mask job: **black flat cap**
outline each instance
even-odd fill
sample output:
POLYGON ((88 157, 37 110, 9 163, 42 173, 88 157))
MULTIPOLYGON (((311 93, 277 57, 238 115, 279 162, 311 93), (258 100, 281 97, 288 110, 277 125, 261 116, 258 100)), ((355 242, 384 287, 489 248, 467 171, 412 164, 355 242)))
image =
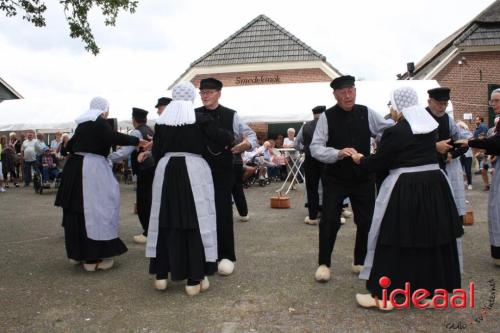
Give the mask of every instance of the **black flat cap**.
POLYGON ((342 76, 338 77, 331 81, 330 86, 333 90, 349 87, 351 87, 355 85, 355 77, 354 77, 350 75, 344 75, 346 76, 342 76))
POLYGON ((163 97, 159 98, 156 105, 155 104, 155 108, 158 108, 160 106, 165 106, 169 104, 172 100, 171 98, 166 97, 163 97))
POLYGON ((148 111, 138 108, 133 107, 132 110, 132 117, 137 120, 146 120, 147 118, 148 111))
POLYGON ((434 99, 438 101, 446 101, 450 100, 450 89, 446 87, 437 87, 439 88, 434 88, 427 91, 429 95, 429 97, 434 99))
POLYGON ((206 78, 201 80, 200 82, 200 86, 199 88, 200 90, 209 89, 221 90, 223 86, 222 82, 214 78, 209 77, 211 78, 206 78))
POLYGON ((323 113, 326 109, 326 106, 322 105, 321 106, 317 106, 312 109, 313 114, 319 114, 323 113))

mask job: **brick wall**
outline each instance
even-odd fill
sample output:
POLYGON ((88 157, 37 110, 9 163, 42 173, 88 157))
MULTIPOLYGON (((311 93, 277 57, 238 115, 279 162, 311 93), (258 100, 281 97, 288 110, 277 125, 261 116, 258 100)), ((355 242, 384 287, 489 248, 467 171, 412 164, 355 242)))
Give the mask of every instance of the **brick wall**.
MULTIPOLYGON (((484 117, 486 123, 489 123, 488 107, 487 104, 489 99, 488 92, 488 84, 496 84, 500 85, 500 52, 483 52, 467 53, 465 52, 460 54, 435 76, 435 78, 441 86, 448 86, 451 90, 451 97, 454 109, 454 118, 457 120, 463 120, 463 113, 472 113, 473 117, 478 115, 484 117), (462 65, 458 64, 459 60, 462 60, 462 65), (465 56, 465 61, 461 58, 465 56)), ((471 129, 475 128, 474 122, 470 123, 466 121, 471 129)))
POLYGON ((214 77, 223 82, 223 86, 235 86, 267 84, 294 83, 321 82, 330 82, 331 78, 319 69, 295 69, 291 70, 281 70, 267 71, 247 72, 225 73, 217 73, 198 75, 194 77, 191 81, 197 88, 201 79, 208 77, 214 77))
POLYGON ((256 133, 258 139, 264 140, 267 139, 268 129, 268 123, 262 122, 254 122, 248 124, 251 129, 256 133))

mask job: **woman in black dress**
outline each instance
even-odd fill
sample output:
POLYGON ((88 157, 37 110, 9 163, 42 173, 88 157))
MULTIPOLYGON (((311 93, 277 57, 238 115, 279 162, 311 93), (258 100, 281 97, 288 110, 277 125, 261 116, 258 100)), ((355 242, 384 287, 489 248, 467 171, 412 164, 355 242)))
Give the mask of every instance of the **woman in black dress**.
POLYGON ((214 201, 214 188, 210 169, 203 156, 206 151, 205 137, 209 137, 226 147, 232 144, 233 134, 218 128, 208 116, 205 120, 202 115, 195 116, 193 103, 196 93, 194 86, 188 82, 182 82, 173 87, 172 100, 156 123, 152 151, 153 157, 157 164, 153 186, 153 196, 146 251, 146 256, 150 258, 150 273, 155 275, 155 289, 166 290, 168 274, 172 281, 187 279, 186 291, 188 295, 195 295, 209 287, 207 275, 212 275, 216 271, 217 249, 216 216, 214 201))
MULTIPOLYGON (((396 125, 384 131, 377 154, 367 157, 357 154, 351 157, 364 172, 390 171, 385 179, 378 194, 368 242, 368 251, 360 278, 367 280, 366 284, 369 294, 356 294, 356 300, 363 307, 377 307, 382 310, 390 310, 394 307, 390 301, 386 306, 378 302, 382 297, 382 287, 386 288, 388 295, 396 288, 404 289, 405 283, 409 281, 412 291, 422 287, 430 292, 432 296, 435 289, 441 288, 451 292, 461 286, 460 268, 456 240, 463 232, 448 180, 437 164, 435 149, 437 124, 418 102, 417 94, 411 87, 401 87, 392 92, 392 102, 391 113, 396 125), (384 284, 380 278, 385 276, 391 280, 390 285, 384 284)), ((430 299, 423 301, 427 307, 433 305, 430 299)))
POLYGON ((106 159, 113 145, 145 145, 146 141, 114 131, 107 121, 109 106, 108 101, 101 97, 96 97, 91 101, 89 110, 76 119, 77 127, 73 136, 67 144, 65 149, 71 154, 65 166, 60 185, 56 198, 55 205, 63 208, 63 223, 67 255, 72 263, 83 263, 84 270, 91 271, 110 269, 114 262, 111 258, 127 251, 125 244, 118 238, 120 197, 119 186, 106 159))

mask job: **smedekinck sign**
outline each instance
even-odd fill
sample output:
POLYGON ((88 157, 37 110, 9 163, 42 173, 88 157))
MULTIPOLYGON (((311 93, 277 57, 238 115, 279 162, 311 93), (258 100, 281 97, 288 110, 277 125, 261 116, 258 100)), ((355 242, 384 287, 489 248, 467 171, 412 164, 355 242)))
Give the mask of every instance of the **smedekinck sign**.
POLYGON ((280 83, 280 78, 278 75, 272 76, 265 76, 261 75, 263 76, 255 76, 252 78, 248 78, 236 77, 235 84, 236 85, 240 85, 259 84, 280 83))

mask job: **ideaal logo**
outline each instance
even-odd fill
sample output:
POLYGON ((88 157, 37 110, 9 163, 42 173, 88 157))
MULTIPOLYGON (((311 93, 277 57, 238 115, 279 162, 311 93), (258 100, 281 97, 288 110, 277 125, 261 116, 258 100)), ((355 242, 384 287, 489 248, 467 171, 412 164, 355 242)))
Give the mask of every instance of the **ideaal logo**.
MULTIPOLYGON (((475 282, 469 282, 468 295, 466 290, 462 289, 454 289, 449 299, 450 293, 443 289, 438 289, 434 290, 433 297, 428 301, 424 301, 432 295, 427 289, 420 288, 412 292, 410 283, 405 283, 405 289, 395 289, 388 295, 387 289, 391 284, 390 278, 384 276, 379 279, 379 284, 382 288, 382 297, 383 307, 386 307, 389 300, 395 309, 410 308, 410 300, 415 308, 424 309, 430 307, 437 309, 444 309, 450 307, 454 309, 464 309, 468 305, 470 309, 475 309, 475 282), (404 302, 400 303, 396 302, 396 298, 399 294, 404 297, 404 302)), ((496 297, 496 286, 494 278, 488 281, 489 289, 489 296, 487 301, 473 317, 470 321, 445 322, 445 328, 452 330, 462 330, 484 321, 487 316, 494 306, 496 297)))
POLYGON ((467 321, 445 322, 445 328, 452 330, 464 330, 471 327, 476 324, 478 324, 485 320, 489 313, 492 309, 495 303, 496 295, 496 284, 494 279, 490 279, 488 282, 489 288, 489 296, 486 303, 481 307, 480 311, 475 314, 471 320, 467 321))
POLYGON ((454 289, 450 299, 450 293, 444 289, 438 289, 434 290, 433 295, 430 302, 422 302, 430 297, 431 295, 430 291, 420 288, 412 292, 410 283, 406 281, 404 289, 395 289, 390 293, 389 298, 387 289, 391 284, 390 278, 384 276, 379 279, 379 284, 382 288, 382 297, 383 307, 387 307, 387 301, 391 302, 395 309, 410 308, 410 300, 415 308, 424 309, 430 307, 437 309, 444 309, 450 307, 456 309, 466 308, 468 306, 474 309, 475 296, 475 286, 474 282, 469 282, 468 295, 466 290, 462 289, 454 289), (404 302, 400 303, 396 302, 396 298, 399 294, 404 297, 404 302))

